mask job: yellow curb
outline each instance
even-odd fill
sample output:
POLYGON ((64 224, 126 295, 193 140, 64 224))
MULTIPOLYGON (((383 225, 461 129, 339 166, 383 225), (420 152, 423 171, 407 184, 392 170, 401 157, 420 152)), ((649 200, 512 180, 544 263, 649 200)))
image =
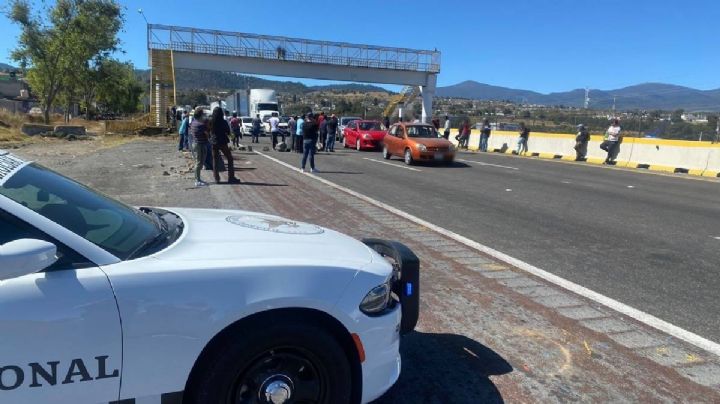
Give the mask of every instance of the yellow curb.
POLYGON ((701 175, 704 177, 711 177, 716 178, 719 176, 720 172, 716 171, 704 170, 701 175))
POLYGON ((672 166, 652 165, 650 165, 649 170, 654 171, 666 172, 673 173, 675 172, 676 167, 672 166))
POLYGON ((587 158, 586 161, 587 163, 596 164, 602 164, 604 161, 604 159, 600 158, 587 158))
POLYGON ((691 175, 702 176, 702 175, 705 170, 703 169, 690 169, 689 171, 688 169, 688 174, 691 175))
POLYGON ((539 158, 552 159, 554 158, 555 154, 549 153, 539 153, 538 156, 539 158))

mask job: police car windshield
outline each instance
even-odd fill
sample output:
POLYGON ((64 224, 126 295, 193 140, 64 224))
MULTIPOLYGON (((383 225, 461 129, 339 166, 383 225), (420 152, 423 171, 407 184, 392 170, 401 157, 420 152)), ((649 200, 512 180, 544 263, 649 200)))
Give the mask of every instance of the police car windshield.
POLYGON ((96 192, 70 179, 34 163, 24 167, 6 180, 0 187, 0 194, 48 218, 111 253, 122 260, 127 259, 150 240, 156 240, 163 230, 152 217, 111 198, 96 192))

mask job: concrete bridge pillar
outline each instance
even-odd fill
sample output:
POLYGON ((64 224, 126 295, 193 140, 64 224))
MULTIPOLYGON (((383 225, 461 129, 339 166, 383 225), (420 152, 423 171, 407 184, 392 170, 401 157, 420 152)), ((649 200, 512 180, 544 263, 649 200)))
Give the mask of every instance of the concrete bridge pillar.
POLYGON ((437 74, 427 74, 427 82, 424 86, 420 86, 420 90, 422 98, 422 114, 421 119, 423 123, 430 123, 433 114, 432 110, 433 104, 433 98, 435 94, 437 78, 437 74))

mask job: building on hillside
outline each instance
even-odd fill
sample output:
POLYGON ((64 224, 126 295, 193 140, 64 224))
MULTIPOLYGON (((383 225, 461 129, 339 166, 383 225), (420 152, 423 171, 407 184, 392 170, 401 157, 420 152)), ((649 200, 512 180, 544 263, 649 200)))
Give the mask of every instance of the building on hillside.
POLYGON ((696 124, 703 124, 708 123, 707 115, 703 114, 691 113, 685 113, 681 115, 681 119, 685 122, 696 124))

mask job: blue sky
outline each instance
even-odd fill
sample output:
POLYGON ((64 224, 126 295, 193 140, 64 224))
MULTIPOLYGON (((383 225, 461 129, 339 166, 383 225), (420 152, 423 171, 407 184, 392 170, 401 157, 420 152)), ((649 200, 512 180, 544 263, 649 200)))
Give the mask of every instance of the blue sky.
MULTIPOLYGON (((126 7, 126 24, 121 36, 126 53, 119 58, 133 61, 140 68, 147 68, 145 21, 136 9, 142 8, 151 23, 391 46, 427 49, 438 48, 442 53, 442 71, 438 79, 440 87, 471 79, 488 84, 539 91, 543 93, 589 87, 607 90, 647 82, 662 82, 704 89, 720 88, 720 0, 518 0, 492 1, 368 0, 360 1, 316 0, 303 7, 306 2, 278 0, 272 1, 188 1, 128 0, 120 2, 126 7)), ((19 29, 0 15, 0 62, 9 63, 9 54, 19 29)), ((3 7, 9 2, 0 0, 3 7)))

